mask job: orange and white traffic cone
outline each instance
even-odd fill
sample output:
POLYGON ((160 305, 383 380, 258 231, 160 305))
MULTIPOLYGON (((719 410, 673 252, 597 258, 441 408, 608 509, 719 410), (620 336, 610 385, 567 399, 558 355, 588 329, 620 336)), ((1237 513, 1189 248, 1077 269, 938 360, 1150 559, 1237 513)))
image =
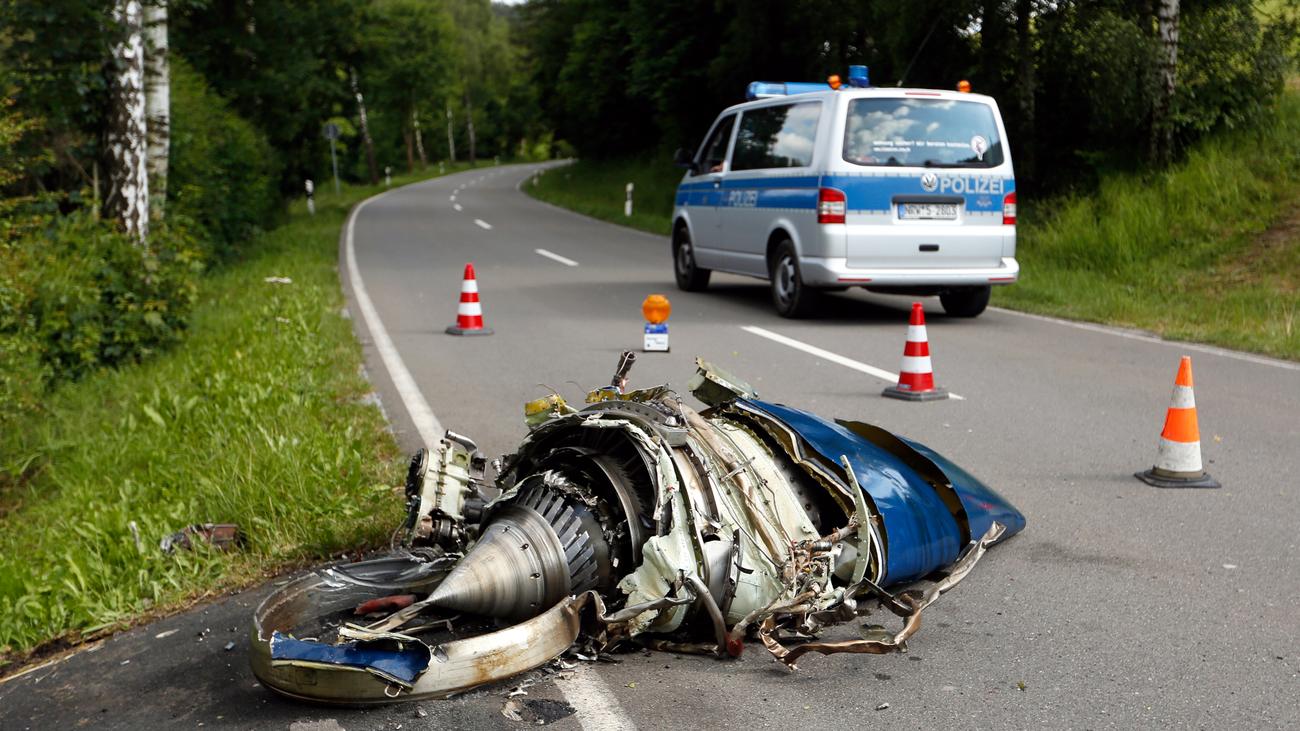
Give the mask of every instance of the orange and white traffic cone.
POLYGON ((1156 462, 1152 469, 1134 474, 1137 478, 1153 486, 1169 488, 1187 487, 1216 488, 1222 486, 1203 470, 1200 446, 1199 430, 1194 396, 1191 358, 1183 355, 1180 363, 1170 405, 1159 442, 1156 462))
POLYGON ((465 265, 463 280, 457 314, 457 324, 445 328, 448 334, 464 336, 475 335, 491 335, 493 330, 484 326, 482 312, 474 266, 472 262, 465 265))
POLYGON ((946 390, 935 386, 922 304, 914 301, 912 308, 903 358, 897 385, 884 389, 882 396, 913 401, 924 401, 944 399, 950 397, 946 390))

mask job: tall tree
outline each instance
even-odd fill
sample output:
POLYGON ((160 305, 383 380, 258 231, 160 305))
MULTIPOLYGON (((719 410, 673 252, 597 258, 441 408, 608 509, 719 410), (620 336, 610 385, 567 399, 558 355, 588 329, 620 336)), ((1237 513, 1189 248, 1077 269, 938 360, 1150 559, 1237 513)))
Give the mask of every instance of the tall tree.
POLYGON ((427 0, 373 0, 366 12, 365 19, 367 30, 362 39, 358 55, 358 64, 366 74, 368 94, 385 119, 376 121, 376 130, 383 130, 382 120, 399 126, 409 169, 414 169, 416 159, 425 160, 422 133, 419 127, 420 106, 430 107, 444 98, 456 47, 451 19, 441 3, 427 0))
POLYGON ((378 185, 378 170, 373 141, 370 131, 368 116, 363 94, 360 89, 356 70, 352 69, 350 73, 351 87, 356 100, 363 143, 365 151, 371 185, 378 185))
POLYGON ((411 110, 411 122, 413 129, 415 142, 421 167, 427 166, 428 162, 425 148, 423 142, 418 109, 411 110))
POLYGON ((1157 74, 1158 82, 1152 108, 1150 151, 1151 162, 1156 165, 1166 165, 1172 156, 1173 138, 1173 127, 1170 117, 1171 104, 1176 90, 1180 13, 1179 0, 1156 0, 1156 23, 1160 51, 1157 57, 1157 74))
POLYGON ((189 0, 171 4, 170 21, 172 51, 192 64, 214 90, 231 101, 234 111, 263 131, 274 149, 280 172, 280 188, 284 194, 299 194, 303 178, 317 176, 328 160, 328 145, 321 135, 321 122, 335 115, 349 116, 356 99, 350 91, 347 70, 365 29, 359 18, 365 6, 353 0, 189 0))
POLYGON ((1032 180, 1035 176, 1036 159, 1033 153, 1035 148, 1035 96, 1036 92, 1034 40, 1032 28, 1033 0, 1015 0, 1018 73, 1016 83, 1016 92, 1019 117, 1017 127, 1021 140, 1018 144, 1018 166, 1023 176, 1032 180))
POLYGON ((169 160, 170 134, 170 77, 168 31, 168 0, 154 0, 145 8, 145 31, 147 42, 145 54, 146 88, 146 113, 148 137, 147 152, 148 173, 152 215, 162 218, 167 194, 167 179, 169 160))
POLYGON ((147 136, 143 26, 143 9, 140 0, 116 0, 112 14, 114 21, 120 25, 120 35, 112 50, 111 108, 106 135, 106 148, 109 165, 109 187, 104 209, 106 216, 119 220, 124 230, 142 244, 147 241, 149 218, 149 183, 147 171, 147 136))

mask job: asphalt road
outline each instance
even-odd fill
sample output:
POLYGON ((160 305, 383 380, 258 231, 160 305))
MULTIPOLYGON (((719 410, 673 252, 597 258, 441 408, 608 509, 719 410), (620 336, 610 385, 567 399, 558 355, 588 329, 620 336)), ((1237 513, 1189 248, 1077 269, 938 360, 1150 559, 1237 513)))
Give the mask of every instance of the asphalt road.
MULTIPOLYGON (((642 354, 630 376, 633 387, 667 382, 684 388, 697 354, 751 381, 763 398, 834 416, 873 422, 930 445, 999 490, 1028 516, 1025 532, 991 551, 966 581, 932 608, 906 655, 809 657, 790 675, 753 645, 738 662, 640 652, 580 671, 577 681, 542 678, 525 696, 558 728, 830 727, 881 724, 910 727, 1300 727, 1300 566, 1295 525, 1299 524, 1300 369, 1294 364, 1159 340, 1139 334, 991 310, 976 320, 945 319, 936 300, 925 302, 937 381, 965 399, 918 404, 880 398, 885 382, 845 363, 895 371, 901 358, 909 300, 854 292, 833 296, 819 319, 792 322, 774 316, 764 282, 719 274, 704 294, 678 293, 673 284, 666 239, 591 220, 535 201, 516 190, 533 168, 521 165, 466 172, 396 190, 366 204, 353 221, 356 269, 384 333, 366 328, 345 255, 341 264, 373 379, 403 445, 415 449, 427 431, 442 426, 472 436, 489 455, 509 452, 525 433, 521 404, 554 388, 575 402, 589 387, 606 384, 621 349, 640 349, 640 300, 655 291, 672 299, 671 354, 642 354), (1180 354, 1193 355, 1204 457, 1221 490, 1159 490, 1138 482, 1131 473, 1150 467, 1180 354), (490 337, 456 338, 442 332, 454 320, 462 267, 474 261, 490 337), (393 378, 382 356, 400 358, 411 379, 393 378)), ((244 657, 242 628, 257 591, 112 639, 97 650, 0 685, 0 728, 43 728, 50 719, 101 727, 155 725, 292 728, 441 728, 519 726, 500 715, 505 690, 496 687, 449 701, 367 711, 314 708, 279 700, 255 684, 244 657), (233 627, 238 647, 224 652, 225 634, 233 627), (183 631, 154 639, 172 625, 183 631)))

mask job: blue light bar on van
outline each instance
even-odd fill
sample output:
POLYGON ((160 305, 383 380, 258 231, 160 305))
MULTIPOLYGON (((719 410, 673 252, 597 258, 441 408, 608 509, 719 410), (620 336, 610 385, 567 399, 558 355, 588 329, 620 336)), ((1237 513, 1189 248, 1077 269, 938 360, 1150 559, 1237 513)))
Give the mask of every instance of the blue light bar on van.
POLYGON ((749 100, 806 93, 826 91, 830 90, 830 86, 824 82, 762 82, 756 81, 748 85, 746 92, 746 99, 749 100))
MULTIPOLYGON (((824 91, 832 88, 828 83, 812 82, 765 82, 757 81, 752 83, 747 87, 746 100, 824 91)), ((849 65, 848 85, 857 88, 866 88, 870 86, 867 65, 849 65)))

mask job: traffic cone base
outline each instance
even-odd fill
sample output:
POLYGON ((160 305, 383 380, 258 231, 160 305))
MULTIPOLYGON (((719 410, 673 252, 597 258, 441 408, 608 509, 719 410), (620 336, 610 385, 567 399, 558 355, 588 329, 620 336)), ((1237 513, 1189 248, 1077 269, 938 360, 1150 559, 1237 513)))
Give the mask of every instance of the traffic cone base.
POLYGON ((455 325, 446 327, 445 332, 448 334, 461 336, 492 335, 494 331, 489 327, 470 328, 464 328, 455 325))
POLYGON ((1163 488, 1218 488, 1222 486, 1202 469, 1199 431, 1193 387, 1191 357, 1184 356, 1181 360, 1163 430, 1159 439, 1156 463, 1151 469, 1134 474, 1138 479, 1150 485, 1163 488))
POLYGON ((950 396, 946 389, 935 387, 923 308, 920 302, 914 302, 912 308, 903 357, 897 384, 882 390, 882 396, 909 401, 929 401, 946 399, 950 396))
POLYGON ((1143 472, 1135 473, 1135 477, 1149 485, 1162 488, 1220 488, 1221 484, 1207 473, 1188 473, 1170 472, 1154 467, 1143 472))
POLYGON ((946 389, 938 387, 932 388, 928 390, 916 391, 896 385, 885 388, 881 393, 885 397, 911 401, 925 401, 940 400, 949 398, 949 394, 946 389))

